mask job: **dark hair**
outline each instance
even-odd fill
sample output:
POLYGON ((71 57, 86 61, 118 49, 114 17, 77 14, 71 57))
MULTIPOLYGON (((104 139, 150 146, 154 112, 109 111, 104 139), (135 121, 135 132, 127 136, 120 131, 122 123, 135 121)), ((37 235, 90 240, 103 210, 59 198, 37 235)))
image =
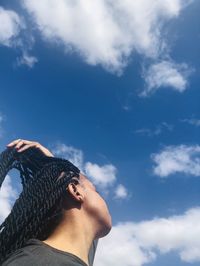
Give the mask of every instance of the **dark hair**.
POLYGON ((16 200, 10 213, 0 226, 0 263, 6 260, 8 256, 21 247, 31 238, 36 238, 40 240, 45 240, 53 231, 62 219, 62 202, 63 196, 66 192, 66 187, 73 179, 75 177, 79 178, 80 170, 69 161, 59 158, 45 156, 42 152, 35 148, 30 148, 24 152, 18 153, 15 148, 8 148, 0 154, 0 188, 9 170, 14 168, 19 170, 23 189, 17 200, 16 200))

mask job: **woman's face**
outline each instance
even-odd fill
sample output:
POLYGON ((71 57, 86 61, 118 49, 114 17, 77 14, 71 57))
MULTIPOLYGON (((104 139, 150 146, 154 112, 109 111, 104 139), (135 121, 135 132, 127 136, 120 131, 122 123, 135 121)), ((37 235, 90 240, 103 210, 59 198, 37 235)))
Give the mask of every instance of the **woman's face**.
POLYGON ((83 204, 88 214, 95 223, 97 228, 98 228, 97 237, 98 238, 102 237, 106 235, 110 232, 112 225, 112 220, 106 203, 102 196, 97 192, 95 187, 92 183, 85 175, 81 174, 80 175, 80 182, 84 188, 85 196, 83 204))

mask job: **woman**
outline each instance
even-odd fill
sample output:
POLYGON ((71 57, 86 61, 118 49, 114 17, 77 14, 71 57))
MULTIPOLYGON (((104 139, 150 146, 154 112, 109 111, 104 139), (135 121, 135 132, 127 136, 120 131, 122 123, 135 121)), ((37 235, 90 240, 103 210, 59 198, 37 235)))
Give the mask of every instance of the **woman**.
POLYGON ((2 266, 27 265, 58 265, 79 266, 93 265, 94 257, 98 238, 105 236, 111 230, 111 218, 105 202, 102 197, 98 194, 94 186, 80 171, 77 167, 67 160, 58 158, 54 158, 51 152, 37 142, 18 139, 7 145, 7 149, 0 155, 0 187, 9 170, 15 168, 19 170, 23 189, 19 197, 16 201, 10 213, 0 227, 0 262, 2 266))

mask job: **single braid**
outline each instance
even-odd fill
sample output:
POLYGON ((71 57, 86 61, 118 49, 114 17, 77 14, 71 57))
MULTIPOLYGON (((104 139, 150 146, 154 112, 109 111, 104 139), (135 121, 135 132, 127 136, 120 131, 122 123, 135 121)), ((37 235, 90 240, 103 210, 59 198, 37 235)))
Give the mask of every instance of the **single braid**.
POLYGON ((34 238, 45 240, 53 231, 62 219, 62 201, 63 197, 66 192, 66 187, 73 179, 75 177, 79 178, 80 170, 69 161, 60 158, 48 157, 33 147, 20 154, 14 149, 9 148, 0 154, 0 184, 2 184, 8 171, 14 168, 19 169, 23 189, 15 203, 10 213, 0 226, 0 264, 4 261, 14 252, 18 249, 24 246, 29 239, 34 238))

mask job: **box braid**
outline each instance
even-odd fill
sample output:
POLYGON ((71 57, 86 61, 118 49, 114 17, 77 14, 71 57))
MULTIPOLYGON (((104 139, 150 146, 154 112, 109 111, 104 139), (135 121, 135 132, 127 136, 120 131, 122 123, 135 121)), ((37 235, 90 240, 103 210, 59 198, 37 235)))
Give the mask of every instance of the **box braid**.
POLYGON ((35 148, 30 148, 24 152, 18 153, 15 148, 8 148, 0 154, 0 188, 9 170, 14 168, 19 170, 23 189, 17 200, 16 200, 10 213, 5 220, 0 226, 0 264, 8 258, 13 252, 22 247, 29 239, 34 238, 41 240, 45 240, 53 231, 62 219, 62 201, 66 192, 66 186, 71 182, 76 182, 79 178, 80 170, 69 161, 59 158, 45 156, 42 152, 35 148))

